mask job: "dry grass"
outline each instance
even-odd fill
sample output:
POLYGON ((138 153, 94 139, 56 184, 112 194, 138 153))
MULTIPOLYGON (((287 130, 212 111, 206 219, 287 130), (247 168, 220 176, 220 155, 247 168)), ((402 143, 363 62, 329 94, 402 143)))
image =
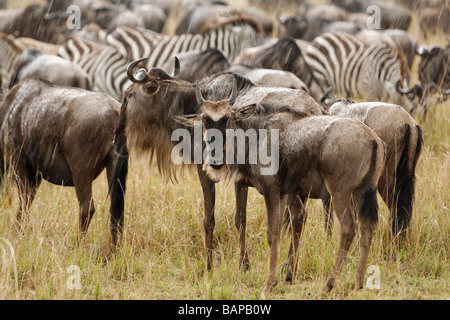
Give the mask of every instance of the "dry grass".
MULTIPOLYGON (((233 187, 219 184, 217 190, 214 266, 211 272, 205 271, 205 255, 203 241, 203 203, 201 189, 195 173, 186 173, 178 185, 168 184, 162 180, 156 169, 145 160, 132 157, 128 179, 125 214, 125 231, 122 246, 114 256, 105 261, 100 253, 108 238, 109 220, 106 178, 104 174, 95 181, 96 212, 85 240, 81 245, 76 245, 76 229, 78 206, 73 188, 61 188, 44 182, 28 215, 28 222, 23 234, 17 234, 13 228, 18 201, 16 192, 11 183, 4 187, 8 192, 0 200, 0 299, 260 299, 268 270, 268 247, 266 239, 266 219, 263 198, 252 189, 249 194, 247 240, 251 269, 245 273, 238 269, 238 238, 234 223, 234 194, 233 187), (74 276, 71 265, 80 269, 80 289, 72 288, 74 276), (12 256, 9 243, 15 252, 12 256)), ((380 199, 380 218, 369 258, 369 265, 379 266, 381 274, 380 289, 353 291, 348 290, 354 278, 359 251, 357 240, 353 245, 336 288, 330 294, 322 291, 337 254, 339 226, 336 222, 332 239, 327 239, 323 226, 323 213, 319 202, 311 200, 308 204, 308 220, 300 245, 298 271, 292 285, 284 282, 281 270, 287 259, 289 236, 283 236, 279 260, 280 281, 269 299, 449 299, 450 174, 449 102, 434 106, 426 122, 421 123, 425 136, 425 146, 416 172, 417 180, 414 212, 409 237, 396 259, 391 258, 389 213, 380 199)), ((445 38, 437 36, 428 43, 445 43, 445 38)), ((412 33, 418 35, 417 27, 413 25, 412 33)))

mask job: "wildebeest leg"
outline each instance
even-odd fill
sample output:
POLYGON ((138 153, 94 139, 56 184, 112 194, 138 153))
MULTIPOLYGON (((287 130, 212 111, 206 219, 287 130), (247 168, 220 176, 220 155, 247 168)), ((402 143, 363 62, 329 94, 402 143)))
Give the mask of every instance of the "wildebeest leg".
POLYGON ((277 269, 278 259, 278 250, 280 234, 280 208, 281 204, 280 193, 272 189, 264 190, 263 194, 264 196, 267 213, 267 221, 268 225, 267 230, 267 236, 269 247, 270 256, 269 259, 269 276, 266 284, 265 291, 269 293, 272 291, 277 282, 278 268, 277 269))
POLYGON ((322 199, 322 203, 325 217, 325 230, 329 238, 332 236, 332 230, 334 222, 333 212, 333 208, 331 206, 331 200, 330 196, 326 197, 328 198, 322 199))
POLYGON ((115 247, 117 244, 122 233, 124 221, 124 207, 126 183, 126 179, 128 168, 128 158, 119 156, 112 151, 112 155, 109 160, 106 167, 111 200, 110 212, 111 214, 111 244, 115 247))
POLYGON ((356 202, 358 209, 358 213, 361 236, 360 240, 361 252, 356 278, 356 282, 353 287, 360 290, 363 286, 365 271, 372 239, 378 219, 378 215, 377 192, 375 187, 365 190, 360 197, 356 196, 355 197, 358 201, 356 202))
POLYGON ((248 192, 248 186, 240 182, 236 182, 234 187, 235 187, 236 204, 235 221, 235 225, 238 231, 239 237, 240 249, 240 253, 239 268, 243 270, 249 270, 249 261, 248 254, 246 250, 246 212, 248 192))
POLYGON ((93 215, 95 211, 94 203, 92 197, 92 181, 83 181, 77 182, 77 179, 74 177, 75 190, 79 204, 79 230, 78 239, 81 240, 84 236, 88 228, 93 215))
POLYGON ((205 243, 207 255, 207 269, 210 270, 212 266, 212 258, 213 250, 212 252, 213 233, 215 225, 214 211, 215 207, 215 184, 206 174, 202 169, 200 164, 197 168, 198 173, 200 182, 202 187, 204 200, 204 221, 205 239, 205 243))
POLYGON ((339 249, 334 267, 327 281, 326 290, 329 291, 334 287, 335 281, 337 277, 340 273, 346 256, 350 247, 356 232, 355 231, 356 225, 354 219, 353 213, 353 209, 350 198, 350 194, 346 195, 339 196, 332 196, 333 206, 335 210, 336 215, 340 223, 340 242, 339 249))
POLYGON ((293 276, 296 269, 297 257, 296 255, 298 251, 299 242, 303 227, 307 217, 307 213, 305 209, 306 205, 307 197, 301 197, 298 195, 287 195, 287 210, 289 210, 291 225, 292 223, 292 239, 289 250, 288 258, 288 264, 286 272, 286 282, 292 282, 293 276))
POLYGON ((21 231, 23 222, 23 213, 28 211, 33 201, 36 194, 37 189, 40 184, 42 179, 32 167, 25 158, 21 157, 18 162, 16 167, 14 171, 15 179, 18 189, 19 195, 19 208, 17 214, 17 230, 21 231))

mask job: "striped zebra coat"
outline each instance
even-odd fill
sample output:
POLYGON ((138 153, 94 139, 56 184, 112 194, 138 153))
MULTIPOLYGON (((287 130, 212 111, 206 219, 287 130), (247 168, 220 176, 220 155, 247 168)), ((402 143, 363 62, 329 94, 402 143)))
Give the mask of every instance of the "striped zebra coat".
POLYGON ((128 60, 133 61, 144 57, 148 58, 147 63, 147 67, 161 67, 168 61, 173 61, 175 55, 179 53, 195 50, 205 50, 209 48, 216 48, 222 51, 229 62, 231 61, 244 49, 262 44, 264 41, 264 36, 255 31, 253 28, 247 25, 239 26, 226 25, 208 31, 201 34, 185 34, 177 36, 171 36, 157 33, 142 28, 120 27, 107 36, 106 42, 117 49, 122 55, 126 56, 128 60))
POLYGON ((409 77, 406 61, 402 52, 387 42, 380 41, 368 44, 351 35, 343 33, 326 33, 315 38, 307 48, 305 57, 306 61, 312 69, 315 77, 324 91, 330 88, 332 92, 340 97, 353 98, 361 98, 367 101, 382 101, 394 103, 403 106, 406 110, 411 110, 413 105, 403 94, 398 91, 398 86, 405 88, 409 77))
POLYGON ((126 57, 119 52, 116 48, 106 45, 101 45, 91 41, 79 38, 73 38, 68 41, 59 49, 58 54, 61 57, 71 61, 83 69, 89 75, 93 90, 107 94, 119 101, 122 99, 122 92, 130 86, 132 82, 128 79, 126 70, 129 63, 126 57))

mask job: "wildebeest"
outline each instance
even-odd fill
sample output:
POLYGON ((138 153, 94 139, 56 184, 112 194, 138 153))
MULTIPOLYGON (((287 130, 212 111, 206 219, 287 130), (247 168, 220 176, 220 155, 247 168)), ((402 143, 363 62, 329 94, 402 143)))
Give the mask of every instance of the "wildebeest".
POLYGON ((218 26, 229 24, 235 25, 244 24, 250 25, 257 31, 264 34, 271 34, 273 27, 273 23, 272 21, 265 12, 254 7, 250 8, 244 7, 240 8, 228 6, 225 2, 215 1, 213 2, 197 3, 190 8, 182 18, 175 32, 178 35, 185 34, 202 33, 218 26))
POLYGON ((421 57, 418 68, 419 80, 424 89, 429 89, 430 85, 437 88, 445 90, 446 89, 450 89, 450 43, 445 48, 438 46, 432 46, 429 48, 422 46, 419 48, 418 53, 421 57))
POLYGON ((85 234, 95 210, 92 194, 92 181, 106 168, 111 198, 111 241, 115 246, 121 233, 123 222, 124 196, 128 159, 120 156, 114 151, 112 143, 115 126, 118 120, 120 103, 105 94, 97 93, 77 88, 57 86, 45 80, 32 78, 19 83, 8 92, 0 106, 0 173, 2 180, 6 170, 11 170, 15 179, 19 193, 20 204, 17 216, 18 225, 21 226, 22 216, 30 207, 42 179, 61 186, 74 186, 79 204, 79 238, 85 234))
MULTIPOLYGON (((0 62, 0 72, 2 76, 2 89, 6 91, 21 80, 31 76, 38 77, 45 79, 60 85, 74 86, 86 89, 90 89, 90 84, 88 75, 80 68, 71 62, 55 55, 45 54, 34 48, 26 48, 26 44, 31 42, 25 39, 25 45, 20 39, 15 39, 11 36, 0 33, 0 51, 2 55, 0 62)), ((38 41, 34 40, 32 43, 38 41)))
POLYGON ((419 11, 419 22, 420 30, 426 40, 430 33, 435 35, 438 31, 445 34, 450 34, 449 26, 450 24, 450 8, 448 3, 440 8, 426 8, 419 11))
MULTIPOLYGON (((146 69, 142 68, 134 73, 134 69, 141 60, 137 60, 130 64, 128 71, 128 76, 134 83, 124 93, 119 123, 115 135, 115 144, 118 149, 123 149, 123 155, 127 147, 141 153, 151 153, 162 175, 170 178, 176 176, 176 172, 181 166, 176 165, 171 160, 172 150, 178 143, 171 139, 172 133, 182 126, 171 119, 171 116, 199 113, 201 108, 197 104, 195 89, 196 85, 172 76, 180 73, 178 64, 173 75, 169 75, 161 69, 157 68, 146 69)), ((223 73, 214 75, 200 83, 204 96, 214 99, 219 99, 228 96, 233 79, 237 79, 238 95, 237 99, 243 104, 252 103, 257 103, 271 109, 288 108, 312 114, 323 114, 323 109, 305 91, 282 88, 275 88, 256 86, 246 78, 233 73, 223 73)), ((197 170, 202 188, 205 202, 204 211, 205 246, 207 251, 207 264, 208 270, 212 265, 212 250, 213 232, 215 224, 214 212, 215 202, 215 184, 202 169, 202 163, 198 163, 190 162, 197 170)), ((236 207, 236 226, 240 233, 240 243, 245 242, 245 234, 239 230, 245 230, 245 202, 238 199, 236 207)), ((241 245, 241 253, 240 266, 245 266, 246 260, 245 246, 241 245)))
POLYGON ((41 6, 37 5, 31 5, 24 8, 4 11, 0 13, 0 32, 3 32, 14 35, 16 37, 29 37, 38 40, 53 43, 60 43, 65 41, 70 34, 72 30, 68 29, 66 24, 67 14, 63 19, 58 16, 47 15, 48 9, 48 5, 41 6))
MULTIPOLYGON (((225 71, 228 69, 229 65, 228 60, 220 50, 215 48, 209 48, 205 50, 196 50, 179 53, 177 56, 180 62, 180 73, 176 78, 192 82, 202 79, 213 74, 225 71)), ((173 61, 169 60, 160 68, 164 70, 170 70, 173 64, 173 61)))
POLYGON ((322 18, 305 18, 294 15, 295 16, 283 17, 280 18, 280 29, 279 33, 280 37, 285 36, 290 36, 297 39, 301 39, 307 41, 311 41, 318 36, 324 33, 337 31, 352 34, 358 33, 363 28, 358 24, 353 22, 343 21, 333 21, 322 18))
POLYGON ((343 9, 333 5, 311 5, 303 3, 296 14, 288 16, 284 15, 278 18, 279 22, 279 37, 286 36, 290 36, 297 39, 302 39, 307 41, 311 41, 321 34, 328 32, 346 32, 352 34, 359 32, 362 28, 366 28, 367 15, 362 13, 351 13, 347 12, 343 9))
POLYGON ((380 20, 380 27, 383 29, 398 29, 407 30, 411 22, 412 17, 408 10, 397 4, 383 1, 361 0, 331 0, 331 3, 350 12, 358 12, 370 14, 373 14, 378 11, 380 20))
MULTIPOLYGON (((358 120, 329 116, 315 116, 287 108, 273 112, 268 112, 256 104, 233 107, 237 93, 233 90, 230 98, 217 101, 205 101, 197 87, 197 97, 202 113, 173 118, 185 125, 193 127, 196 123, 202 123, 207 149, 212 145, 208 137, 209 131, 213 129, 220 134, 214 136, 214 142, 222 141, 217 148, 223 148, 223 154, 228 156, 217 157, 217 149, 213 158, 211 149, 207 154, 203 168, 211 179, 216 180, 244 181, 245 184, 253 186, 264 196, 268 218, 267 237, 270 251, 269 276, 266 285, 266 291, 270 292, 278 281, 277 261, 281 222, 281 210, 285 207, 288 195, 299 196, 304 204, 308 197, 325 199, 331 196, 334 209, 341 224, 341 237, 339 250, 333 270, 327 281, 326 289, 331 290, 342 268, 343 263, 355 235, 358 221, 361 231, 361 254, 354 288, 362 288, 368 255, 378 216, 376 189, 384 161, 384 149, 382 141, 374 132, 358 120), (253 131, 256 139, 244 146, 230 143, 229 136, 240 130, 246 134, 253 131), (279 159, 277 169, 270 164, 269 170, 260 158, 263 153, 279 159), (259 154, 258 161, 236 162, 237 149, 245 150, 245 159, 252 159, 252 154, 259 154), (230 150, 234 157, 228 158, 230 150)), ((293 243, 298 245, 299 232, 294 232, 293 243)), ((297 249, 291 245, 290 255, 294 255, 297 249)), ((295 218, 295 225, 302 219, 295 218)))
POLYGON ((24 51, 20 57, 20 62, 10 84, 10 88, 19 82, 29 77, 36 77, 48 80, 58 85, 77 87, 84 89, 90 89, 90 79, 86 72, 73 63, 58 56, 45 54, 36 49, 32 48, 24 51))
MULTIPOLYGON (((404 236, 412 218, 415 181, 415 168, 421 153, 423 142, 423 136, 421 128, 413 118, 400 106, 388 103, 374 102, 356 103, 347 99, 339 99, 328 107, 327 111, 333 115, 358 119, 371 128, 385 144, 386 160, 378 185, 378 190, 382 198, 390 210, 392 222, 392 237, 404 236)), ((330 227, 327 221, 326 226, 330 227)))
POLYGON ((309 93, 309 90, 305 83, 299 79, 296 75, 288 71, 249 67, 244 65, 234 65, 229 68, 229 71, 237 73, 243 76, 249 78, 253 82, 260 85, 276 87, 277 86, 295 89, 303 90, 309 93))
POLYGON ((423 117, 426 118, 430 98, 437 93, 441 93, 446 99, 449 94, 450 86, 450 44, 445 48, 438 46, 432 46, 428 48, 424 45, 419 48, 417 52, 421 57, 418 68, 419 82, 412 90, 405 91, 406 94, 415 94, 420 99, 420 103, 423 109, 423 117))

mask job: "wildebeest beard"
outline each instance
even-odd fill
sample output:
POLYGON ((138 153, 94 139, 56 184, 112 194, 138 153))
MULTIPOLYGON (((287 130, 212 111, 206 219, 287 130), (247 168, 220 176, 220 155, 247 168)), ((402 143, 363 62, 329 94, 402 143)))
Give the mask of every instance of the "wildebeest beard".
MULTIPOLYGON (((136 105, 132 102, 132 95, 139 94, 135 86, 131 86, 124 94, 121 111, 120 120, 115 133, 116 152, 120 152, 125 144, 130 150, 140 155, 149 155, 151 163, 156 162, 160 174, 166 179, 177 182, 177 175, 190 165, 182 164, 174 164, 171 158, 172 147, 177 143, 171 140, 172 131, 183 127, 170 118, 171 116, 200 113, 200 108, 197 104, 195 93, 195 85, 185 81, 176 80, 164 80, 159 82, 160 87, 156 93, 145 100, 145 105, 136 105)), ((218 83, 211 88, 204 82, 202 86, 206 96, 215 98, 222 95, 226 97, 229 93, 224 85, 219 87, 218 83)))

